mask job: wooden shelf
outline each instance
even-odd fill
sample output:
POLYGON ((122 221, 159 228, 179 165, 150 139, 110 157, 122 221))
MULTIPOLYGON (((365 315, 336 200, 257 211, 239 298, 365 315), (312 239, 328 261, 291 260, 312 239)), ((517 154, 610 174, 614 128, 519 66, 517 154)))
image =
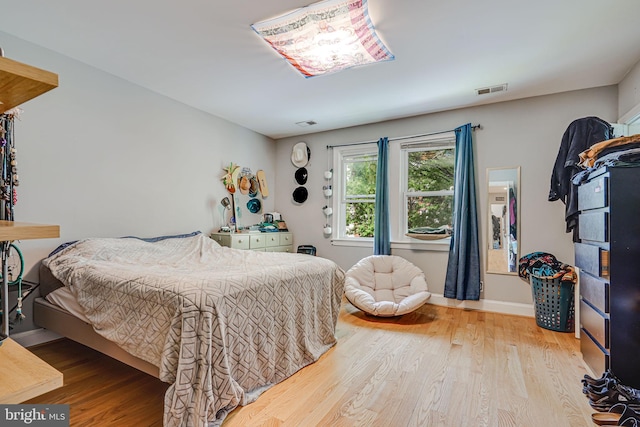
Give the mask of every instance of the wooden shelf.
POLYGON ((7 241, 33 239, 52 238, 58 238, 60 235, 60 230, 58 225, 50 225, 0 220, 0 241, 7 241))
POLYGON ((0 114, 42 94, 58 86, 58 75, 54 73, 21 63, 4 57, 0 57, 0 114))
POLYGON ((63 374, 21 346, 10 338, 6 338, 0 346, 0 363, 2 367, 0 371, 0 404, 15 404, 23 402, 60 387, 63 385, 63 374))

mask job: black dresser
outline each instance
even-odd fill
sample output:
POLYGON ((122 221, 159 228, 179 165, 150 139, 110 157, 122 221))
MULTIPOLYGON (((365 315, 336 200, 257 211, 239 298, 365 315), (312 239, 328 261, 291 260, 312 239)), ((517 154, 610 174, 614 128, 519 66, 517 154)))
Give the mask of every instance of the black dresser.
POLYGON ((640 389, 640 167, 603 167, 590 174, 589 179, 578 187, 579 231, 580 242, 575 244, 575 265, 580 268, 580 340, 583 357, 588 366, 599 376, 608 368, 625 384, 640 389))

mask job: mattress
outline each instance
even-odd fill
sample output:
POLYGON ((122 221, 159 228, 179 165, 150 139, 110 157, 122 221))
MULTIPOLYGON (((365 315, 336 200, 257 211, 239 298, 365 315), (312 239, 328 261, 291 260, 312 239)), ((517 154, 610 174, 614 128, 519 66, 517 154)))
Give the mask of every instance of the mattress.
POLYGON ((63 286, 47 294, 44 298, 49 302, 63 309, 84 322, 90 324, 90 320, 86 316, 84 310, 80 305, 68 287, 63 286))

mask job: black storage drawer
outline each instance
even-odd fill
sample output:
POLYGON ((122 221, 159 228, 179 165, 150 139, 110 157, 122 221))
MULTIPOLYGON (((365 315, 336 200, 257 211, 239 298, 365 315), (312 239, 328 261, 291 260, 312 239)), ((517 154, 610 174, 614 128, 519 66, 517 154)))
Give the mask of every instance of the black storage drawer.
POLYGON ((581 300, 580 305, 580 319, 581 327, 589 332, 589 333, 602 348, 609 349, 609 319, 603 316, 595 310, 588 304, 581 300))
POLYGON ((603 351, 591 338, 583 328, 580 337, 580 349, 585 362, 593 371, 596 377, 601 376, 610 366, 609 354, 603 351))
POLYGON ((602 176, 582 185, 578 189, 578 209, 581 211, 599 208, 608 206, 608 180, 606 176, 602 176))
POLYGON ((582 298, 586 300, 603 313, 609 313, 609 283, 586 272, 581 271, 580 278, 580 293, 582 298))
POLYGON ((588 180, 578 186, 579 231, 580 243, 575 243, 575 265, 580 268, 580 323, 583 329, 580 338, 584 361, 598 374, 609 368, 622 384, 640 389, 640 369, 637 360, 640 354, 640 224, 638 217, 640 210, 640 163, 632 167, 606 167, 590 172, 588 180))
POLYGON ((575 262, 577 267, 595 276, 604 277, 609 277, 609 252, 597 246, 580 243, 575 243, 575 262))
POLYGON ((601 242, 609 242, 608 223, 608 212, 592 212, 580 214, 579 219, 579 236, 581 240, 587 240, 601 242))

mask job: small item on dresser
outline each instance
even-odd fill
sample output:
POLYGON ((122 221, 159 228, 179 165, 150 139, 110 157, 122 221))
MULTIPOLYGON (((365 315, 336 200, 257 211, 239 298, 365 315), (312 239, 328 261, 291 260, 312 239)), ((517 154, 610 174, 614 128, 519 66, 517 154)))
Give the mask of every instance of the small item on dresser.
POLYGON ((287 225, 285 221, 280 220, 275 222, 279 231, 288 231, 287 225))
POLYGON ((298 253, 316 256, 316 247, 312 245, 301 245, 297 247, 297 253, 298 253))

